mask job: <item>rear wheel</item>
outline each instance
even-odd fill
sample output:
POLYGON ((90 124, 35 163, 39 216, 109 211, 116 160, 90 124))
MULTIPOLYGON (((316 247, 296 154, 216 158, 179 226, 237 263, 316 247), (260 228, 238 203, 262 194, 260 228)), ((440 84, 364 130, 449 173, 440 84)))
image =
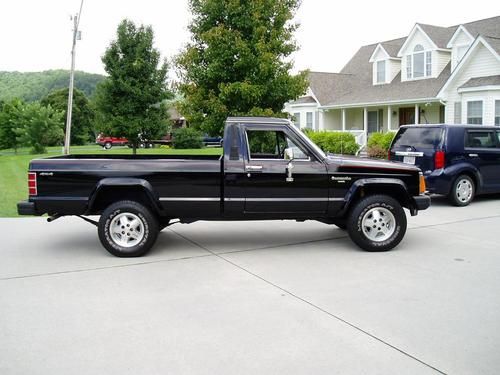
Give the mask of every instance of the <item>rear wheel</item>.
POLYGON ((465 175, 460 175, 453 184, 452 188, 448 197, 450 201, 453 205, 461 207, 469 205, 472 201, 474 197, 475 193, 475 184, 473 180, 469 176, 465 175))
POLYGON ((147 253, 155 243, 159 230, 158 221, 149 209, 137 202, 131 201, 120 201, 111 205, 105 209, 100 218, 98 226, 99 239, 108 252, 119 257, 136 257, 141 256, 147 253))
POLYGON ((357 202, 351 211, 347 221, 347 227, 351 240, 364 250, 372 252, 378 252, 391 250, 400 243, 405 234, 407 226, 406 216, 403 208, 394 198, 383 195, 373 195, 364 198, 357 202))

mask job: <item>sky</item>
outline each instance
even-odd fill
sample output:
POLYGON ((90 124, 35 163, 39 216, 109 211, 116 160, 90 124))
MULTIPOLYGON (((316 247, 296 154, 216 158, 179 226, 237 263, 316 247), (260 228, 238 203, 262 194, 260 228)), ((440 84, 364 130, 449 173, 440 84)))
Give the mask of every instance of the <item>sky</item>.
MULTIPOLYGON (((294 71, 309 69, 313 71, 338 72, 361 46, 408 35, 416 22, 444 26, 450 26, 500 15, 500 3, 492 0, 459 1, 441 0, 421 0, 414 2, 386 0, 366 1, 303 0, 302 5, 296 15, 296 20, 301 25, 295 36, 300 48, 293 57, 295 61, 294 71)), ((0 0, 0 71, 41 71, 51 69, 69 69, 72 32, 72 22, 69 17, 79 11, 80 0, 22 0, 12 1, 0 0)), ((172 58, 189 39, 188 25, 190 18, 187 0, 84 0, 80 26, 82 37, 77 46, 76 69, 94 73, 104 73, 101 57, 115 34, 118 23, 124 18, 140 23, 152 25, 156 36, 156 46, 165 58, 172 58)))

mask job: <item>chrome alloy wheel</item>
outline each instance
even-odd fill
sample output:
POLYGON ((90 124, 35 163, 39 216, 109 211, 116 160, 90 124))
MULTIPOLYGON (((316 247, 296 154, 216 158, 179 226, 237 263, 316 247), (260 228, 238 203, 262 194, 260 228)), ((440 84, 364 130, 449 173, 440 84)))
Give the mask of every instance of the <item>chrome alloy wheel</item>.
POLYGON ((132 213, 120 213, 112 219, 109 228, 109 232, 112 240, 119 246, 126 248, 130 248, 135 246, 143 240, 145 233, 144 223, 142 221, 138 216, 132 213))
POLYGON ((387 240, 394 234, 396 227, 396 221, 392 212, 385 208, 381 207, 375 207, 366 212, 362 219, 362 230, 364 235, 370 240, 376 242, 382 242, 387 240))
POLYGON ((456 185, 456 189, 455 193, 457 198, 460 202, 465 203, 469 202, 472 196, 473 191, 473 187, 471 183, 468 179, 460 179, 456 185))

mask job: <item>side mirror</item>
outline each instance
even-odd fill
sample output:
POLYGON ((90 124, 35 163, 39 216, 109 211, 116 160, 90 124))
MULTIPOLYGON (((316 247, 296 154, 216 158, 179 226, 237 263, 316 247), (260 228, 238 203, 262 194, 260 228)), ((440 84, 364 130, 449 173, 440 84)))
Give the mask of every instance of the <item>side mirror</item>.
POLYGON ((292 148, 286 148, 284 151, 284 159, 286 160, 290 160, 290 161, 294 159, 294 153, 292 148))

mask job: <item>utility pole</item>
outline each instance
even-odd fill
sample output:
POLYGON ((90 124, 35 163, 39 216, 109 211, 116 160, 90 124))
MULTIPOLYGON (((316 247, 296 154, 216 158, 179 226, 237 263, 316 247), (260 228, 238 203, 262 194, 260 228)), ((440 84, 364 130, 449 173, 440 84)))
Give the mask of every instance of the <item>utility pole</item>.
POLYGON ((78 29, 84 0, 81 0, 80 11, 73 18, 74 26, 73 31, 73 35, 71 57, 71 64, 70 77, 68 99, 67 115, 66 124, 65 140, 64 145, 64 154, 69 156, 70 150, 71 128, 72 115, 73 99, 74 81, 75 59, 76 45, 76 41, 81 39, 81 34, 78 29))

